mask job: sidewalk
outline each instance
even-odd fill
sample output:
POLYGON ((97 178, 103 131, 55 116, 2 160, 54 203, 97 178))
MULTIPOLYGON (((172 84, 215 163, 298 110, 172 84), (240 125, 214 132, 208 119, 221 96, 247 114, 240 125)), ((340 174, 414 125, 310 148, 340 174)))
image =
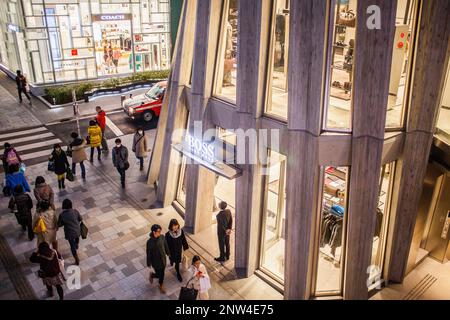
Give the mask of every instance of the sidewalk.
MULTIPOLYGON (((87 163, 87 180, 84 182, 78 179, 74 182, 67 182, 67 191, 57 192, 56 176, 46 171, 46 163, 28 167, 26 174, 30 184, 34 181, 37 175, 44 175, 55 191, 55 200, 58 205, 68 196, 74 203, 74 207, 80 211, 90 232, 87 240, 81 240, 79 253, 81 261, 82 279, 82 289, 73 291, 65 289, 66 299, 177 299, 181 284, 176 280, 174 268, 167 268, 165 284, 167 295, 161 295, 156 284, 150 286, 148 282, 148 270, 145 259, 145 247, 151 224, 156 223, 162 224, 165 233, 169 219, 176 216, 182 222, 179 216, 172 207, 161 209, 152 207, 155 197, 152 187, 146 185, 145 171, 141 173, 130 149, 130 168, 127 172, 127 187, 125 191, 120 188, 119 175, 112 165, 110 155, 106 156, 100 165, 96 160, 93 164, 87 163)), ((281 295, 256 276, 238 280, 224 268, 204 259, 212 280, 211 299, 282 299, 281 295)), ((25 234, 21 232, 13 214, 8 212, 6 199, 2 197, 0 201, 0 231, 6 239, 30 284, 40 299, 45 299, 45 289, 41 281, 35 274, 39 267, 30 263, 27 259, 35 249, 35 242, 28 242, 25 234)), ((66 261, 67 266, 73 263, 68 244, 64 239, 63 230, 59 230, 58 235, 60 250, 66 261)), ((201 248, 192 240, 192 236, 188 235, 191 248, 186 254, 189 261, 192 255, 201 253, 201 248)), ((124 145, 129 146, 132 135, 122 137, 124 145)), ((184 283, 189 277, 189 272, 182 269, 184 283)), ((110 146, 113 147, 113 141, 109 141, 110 146)), ((149 158, 145 158, 147 166, 149 158)))
MULTIPOLYGON (((32 96, 32 105, 30 106, 25 96, 22 104, 18 102, 16 82, 0 71, 0 106, 1 110, 0 125, 0 132, 13 129, 57 122, 64 119, 74 118, 72 106, 50 109, 36 97, 32 96)), ((79 111, 80 117, 85 117, 91 115, 95 115, 95 108, 98 104, 107 112, 117 110, 121 108, 120 95, 114 96, 97 97, 93 100, 87 103, 79 103, 79 111)), ((131 92, 135 96, 149 90, 147 89, 140 89, 124 94, 128 97, 131 92)))

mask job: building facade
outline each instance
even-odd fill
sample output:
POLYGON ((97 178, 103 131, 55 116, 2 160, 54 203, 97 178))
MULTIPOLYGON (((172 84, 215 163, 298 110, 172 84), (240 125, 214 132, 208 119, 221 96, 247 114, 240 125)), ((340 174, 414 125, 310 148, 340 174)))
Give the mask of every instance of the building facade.
POLYGON ((430 228, 416 222, 430 151, 437 133, 446 130, 450 122, 443 93, 449 56, 450 4, 447 0, 300 0, 185 0, 174 55, 170 84, 161 115, 149 173, 149 183, 156 183, 158 199, 165 206, 173 205, 184 219, 186 229, 205 243, 215 241, 215 216, 218 201, 226 201, 233 212, 235 223, 231 239, 233 256, 230 263, 240 277, 256 274, 283 292, 286 299, 301 299, 341 297, 345 299, 367 299, 374 288, 390 282, 401 282, 418 260, 425 243, 416 242, 430 228), (250 137, 253 130, 271 132, 265 136, 250 137), (246 161, 237 161, 244 149, 246 161), (376 19, 381 19, 381 28, 376 28, 376 19), (213 130, 214 137, 204 137, 213 130))
POLYGON ((0 3, 0 61, 5 68, 13 72, 18 69, 22 70, 32 84, 47 84, 101 78, 152 70, 164 70, 170 68, 171 47, 170 24, 170 0, 5 0, 0 3))

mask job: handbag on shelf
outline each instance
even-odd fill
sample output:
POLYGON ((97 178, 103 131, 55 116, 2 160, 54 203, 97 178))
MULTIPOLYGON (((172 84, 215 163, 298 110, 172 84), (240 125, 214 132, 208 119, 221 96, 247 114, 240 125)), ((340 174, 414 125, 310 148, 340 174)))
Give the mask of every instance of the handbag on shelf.
POLYGON ((339 18, 337 24, 344 26, 351 27, 355 27, 356 25, 356 16, 352 9, 348 9, 350 10, 340 12, 339 14, 339 18))
POLYGON ((189 287, 189 283, 196 277, 194 275, 186 284, 186 286, 180 288, 179 300, 195 300, 197 299, 198 291, 193 286, 189 287))

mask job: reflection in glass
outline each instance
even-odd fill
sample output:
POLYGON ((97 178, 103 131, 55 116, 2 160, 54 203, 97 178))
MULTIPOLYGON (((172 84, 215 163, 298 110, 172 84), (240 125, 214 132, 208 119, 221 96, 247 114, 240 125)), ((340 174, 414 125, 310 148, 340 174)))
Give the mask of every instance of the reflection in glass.
POLYGON ((389 94, 386 119, 386 127, 402 127, 403 123, 403 116, 408 84, 408 77, 410 70, 412 49, 414 48, 414 25, 417 11, 418 1, 412 0, 398 0, 396 20, 396 27, 394 39, 394 45, 392 55, 392 61, 390 79, 389 94))
POLYGON ((216 77, 216 83, 215 94, 231 101, 235 103, 236 99, 236 76, 237 58, 238 10, 238 0, 224 0, 224 14, 222 22, 222 27, 218 59, 218 71, 216 77))
POLYGON ((382 166, 380 177, 380 189, 377 208, 375 213, 376 215, 376 219, 375 232, 373 242, 371 263, 370 276, 371 282, 373 285, 377 285, 379 280, 381 280, 384 263, 389 217, 391 194, 395 164, 391 163, 382 166))
POLYGON ((321 213, 319 222, 320 226, 319 239, 319 250, 317 266, 316 295, 327 294, 340 294, 342 290, 343 269, 345 256, 344 249, 345 229, 346 199, 348 175, 348 169, 345 167, 326 167, 324 175, 321 213))
POLYGON ((274 11, 272 24, 274 25, 271 36, 271 42, 270 73, 268 87, 268 97, 266 113, 285 119, 287 119, 288 88, 287 77, 288 54, 289 32, 289 0, 274 0, 274 11))
POLYGON ((180 169, 178 186, 177 193, 177 200, 179 204, 183 207, 185 207, 186 203, 186 158, 184 155, 182 158, 182 163, 180 169))
POLYGON ((326 111, 326 128, 330 129, 347 131, 351 129, 351 122, 353 67, 356 31, 356 24, 357 0, 334 0, 331 12, 333 21, 330 32, 331 34, 331 43, 329 44, 331 57, 329 63, 329 93, 326 102, 327 106, 326 111))
POLYGON ((284 280, 285 235, 285 214, 286 192, 285 188, 286 168, 286 157, 274 151, 269 150, 268 173, 266 177, 264 219, 263 245, 262 249, 261 266, 262 270, 270 273, 280 280, 284 280))

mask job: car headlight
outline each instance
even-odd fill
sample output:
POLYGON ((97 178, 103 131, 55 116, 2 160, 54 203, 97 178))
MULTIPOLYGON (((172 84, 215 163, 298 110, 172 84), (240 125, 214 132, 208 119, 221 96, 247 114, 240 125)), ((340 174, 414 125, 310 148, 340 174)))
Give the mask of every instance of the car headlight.
POLYGON ((134 108, 130 107, 128 107, 128 110, 130 114, 133 114, 134 112, 134 108))

